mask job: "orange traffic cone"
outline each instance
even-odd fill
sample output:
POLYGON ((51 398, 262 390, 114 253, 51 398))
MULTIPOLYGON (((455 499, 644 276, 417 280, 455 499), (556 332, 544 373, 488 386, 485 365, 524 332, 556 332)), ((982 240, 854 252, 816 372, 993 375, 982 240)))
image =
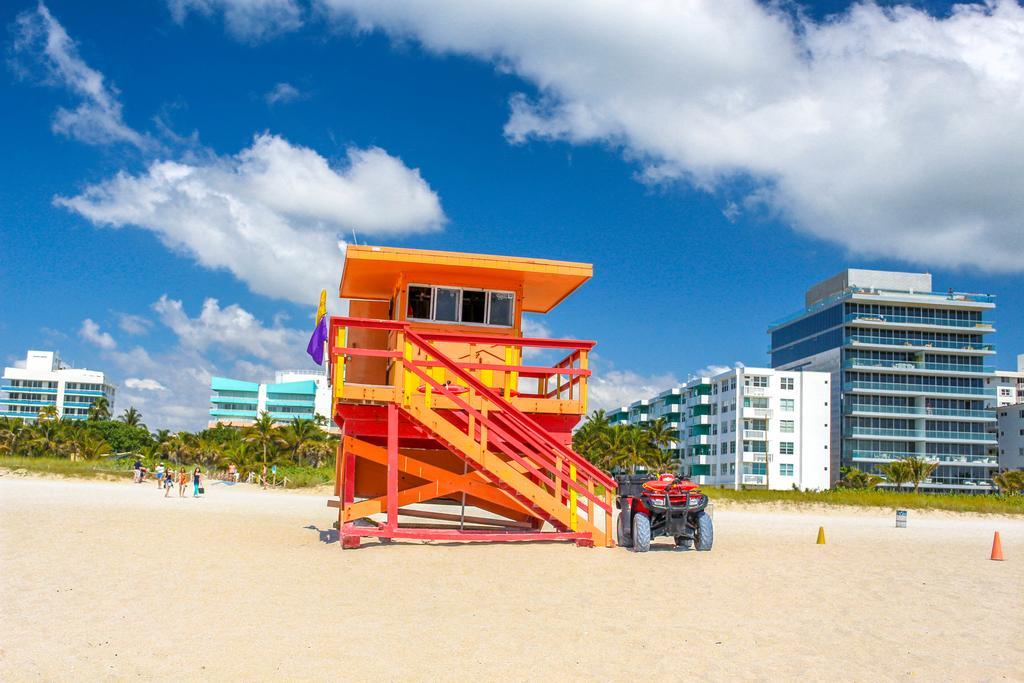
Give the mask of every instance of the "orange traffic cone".
POLYGON ((1004 559, 1001 544, 1000 534, 997 530, 994 534, 992 549, 990 560, 1003 561, 1004 559))
POLYGON ((819 527, 816 544, 823 545, 826 543, 825 538, 825 533, 823 527, 819 527))

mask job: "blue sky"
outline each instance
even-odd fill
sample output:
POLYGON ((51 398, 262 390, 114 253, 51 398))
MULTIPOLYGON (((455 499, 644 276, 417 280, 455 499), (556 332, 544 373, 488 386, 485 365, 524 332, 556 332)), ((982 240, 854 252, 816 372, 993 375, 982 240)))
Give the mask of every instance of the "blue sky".
POLYGON ((369 4, 344 0, 180 0, 107 4, 55 1, 5 3, 0 163, 0 360, 10 365, 29 348, 56 349, 77 365, 105 369, 120 385, 117 408, 139 406, 151 427, 193 428, 204 423, 210 373, 264 381, 275 368, 308 366, 303 350, 319 288, 337 283, 341 260, 337 241, 386 244, 588 261, 596 277, 543 321, 545 333, 598 340, 598 402, 609 406, 643 396, 706 366, 767 364, 767 323, 800 307, 807 286, 846 267, 930 271, 936 287, 998 294, 998 366, 1011 367, 1024 346, 1024 231, 1020 229, 1022 165, 1024 54, 1011 37, 1024 26, 1024 12, 1015 2, 951 14, 949 5, 788 5, 784 12, 748 2, 698 4, 682 15, 668 5, 515 3, 510 7, 458 2, 369 4))

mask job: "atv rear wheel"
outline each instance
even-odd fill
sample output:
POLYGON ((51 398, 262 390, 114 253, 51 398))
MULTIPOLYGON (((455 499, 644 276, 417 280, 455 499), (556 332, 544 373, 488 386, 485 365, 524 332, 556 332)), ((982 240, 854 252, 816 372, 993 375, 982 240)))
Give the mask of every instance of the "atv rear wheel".
POLYGON ((676 546, 685 549, 690 549, 693 543, 692 539, 682 536, 676 536, 674 538, 676 546))
POLYGON ((711 551, 713 543, 713 525, 711 516, 702 510, 696 517, 696 527, 694 537, 696 550, 701 551, 711 551))
POLYGON ((632 538, 630 526, 628 520, 628 515, 621 512, 620 513, 617 520, 617 533, 616 540, 619 547, 632 547, 632 538))
POLYGON ((650 519, 646 514, 638 513, 633 516, 632 531, 633 548, 634 552, 646 552, 650 549, 651 541, 651 526, 650 519))

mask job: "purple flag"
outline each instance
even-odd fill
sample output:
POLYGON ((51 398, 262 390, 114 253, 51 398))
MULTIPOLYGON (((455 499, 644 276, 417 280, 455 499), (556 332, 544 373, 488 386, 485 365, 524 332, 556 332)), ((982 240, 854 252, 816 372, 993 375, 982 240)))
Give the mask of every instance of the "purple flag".
POLYGON ((319 321, 310 338, 307 348, 307 352, 318 366, 323 364, 324 346, 328 336, 326 316, 319 321))

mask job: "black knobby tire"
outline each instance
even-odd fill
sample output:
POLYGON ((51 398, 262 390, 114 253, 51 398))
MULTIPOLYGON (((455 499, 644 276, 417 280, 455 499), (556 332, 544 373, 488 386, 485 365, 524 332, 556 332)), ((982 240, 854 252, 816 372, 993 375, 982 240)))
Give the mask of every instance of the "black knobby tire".
POLYGON ((646 514, 638 513, 633 516, 632 531, 633 548, 634 552, 646 552, 650 549, 651 541, 651 528, 650 519, 646 514))
POLYGON ((696 551, 711 551, 713 543, 713 525, 711 516, 702 510, 696 517, 695 544, 696 551))
POLYGON ((632 547, 632 537, 628 522, 628 515, 620 511, 617 521, 617 534, 616 538, 618 547, 632 547))
POLYGON ((686 549, 690 549, 693 543, 692 539, 681 536, 677 536, 674 538, 676 546, 686 549))

